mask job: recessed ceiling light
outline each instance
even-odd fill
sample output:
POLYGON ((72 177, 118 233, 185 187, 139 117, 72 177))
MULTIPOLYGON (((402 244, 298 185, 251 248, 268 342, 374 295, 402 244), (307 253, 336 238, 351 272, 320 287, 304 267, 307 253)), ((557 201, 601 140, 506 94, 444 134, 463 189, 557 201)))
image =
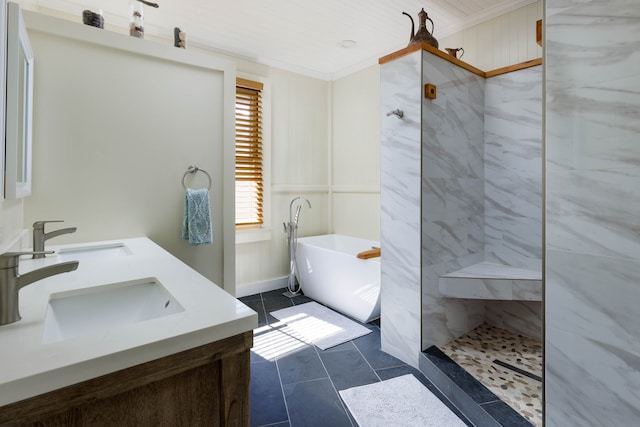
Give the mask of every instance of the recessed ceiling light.
POLYGON ((357 44, 357 42, 353 40, 343 40, 338 43, 339 48, 340 47, 345 48, 352 48, 356 46, 357 44))

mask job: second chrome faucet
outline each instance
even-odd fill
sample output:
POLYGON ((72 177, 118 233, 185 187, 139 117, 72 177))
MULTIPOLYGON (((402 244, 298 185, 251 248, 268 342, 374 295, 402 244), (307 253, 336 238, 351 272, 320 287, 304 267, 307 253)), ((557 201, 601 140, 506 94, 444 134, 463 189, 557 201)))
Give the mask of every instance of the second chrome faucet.
POLYGON ((24 287, 42 279, 55 275, 76 270, 79 265, 79 261, 71 261, 43 267, 23 274, 19 274, 19 264, 20 256, 34 254, 33 252, 13 252, 9 253, 0 254, 0 326, 16 322, 21 319, 19 311, 19 290, 24 287))
POLYGON ((54 220, 52 221, 37 221, 33 223, 33 252, 38 252, 32 256, 36 259, 45 257, 44 250, 45 252, 45 241, 51 238, 65 234, 69 234, 75 232, 78 228, 73 227, 56 230, 51 232, 45 233, 45 223, 64 222, 61 220, 54 220))

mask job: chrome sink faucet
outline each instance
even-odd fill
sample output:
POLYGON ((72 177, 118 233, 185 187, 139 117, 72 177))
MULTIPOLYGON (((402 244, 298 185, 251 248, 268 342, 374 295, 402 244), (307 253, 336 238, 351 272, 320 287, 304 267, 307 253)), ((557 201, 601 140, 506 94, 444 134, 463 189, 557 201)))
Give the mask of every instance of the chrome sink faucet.
POLYGON ((33 258, 37 259, 45 257, 45 241, 49 239, 60 235, 73 233, 78 229, 75 227, 67 228, 45 233, 44 229, 46 223, 57 222, 65 222, 61 220, 56 220, 52 221, 37 221, 33 223, 33 249, 34 253, 33 258))
POLYGON ((72 271, 78 269, 79 261, 74 261, 66 262, 44 267, 21 275, 19 273, 19 260, 21 255, 36 255, 36 252, 8 252, 0 255, 0 326, 16 322, 20 320, 18 295, 20 289, 39 280, 58 274, 72 271))

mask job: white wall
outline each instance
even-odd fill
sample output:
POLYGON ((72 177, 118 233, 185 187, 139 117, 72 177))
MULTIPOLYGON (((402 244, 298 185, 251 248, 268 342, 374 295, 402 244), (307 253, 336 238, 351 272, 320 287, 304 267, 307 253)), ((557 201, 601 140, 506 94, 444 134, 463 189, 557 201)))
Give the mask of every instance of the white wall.
POLYGON ((488 71, 542 57, 542 49, 536 42, 536 21, 542 18, 542 0, 538 1, 499 17, 438 40, 440 49, 444 51, 446 47, 453 48, 464 47, 464 54, 462 60, 484 71, 488 71))
POLYGON ((331 209, 332 231, 339 234, 343 234, 380 241, 380 68, 376 65, 336 81, 332 84, 332 102, 331 189, 331 209))
MULTIPOLYGON (((65 219, 65 226, 77 226, 77 233, 57 238, 55 243, 102 240, 141 236, 147 236, 233 294, 235 269, 233 260, 234 236, 224 224, 234 221, 233 200, 233 109, 235 89, 235 70, 232 63, 165 46, 150 44, 140 40, 37 14, 24 13, 36 61, 34 86, 33 171, 33 193, 24 202, 24 221, 27 226, 37 220, 65 219), (208 171, 213 181, 210 192, 214 243, 194 248, 181 239, 184 192, 182 185, 183 174, 192 163, 208 171)), ((198 188, 208 183, 203 176, 196 176, 186 184, 198 188)))
POLYGON ((326 81, 263 65, 248 60, 192 47, 187 48, 235 62, 238 74, 250 79, 254 78, 267 82, 270 89, 269 99, 271 138, 271 200, 270 225, 267 239, 248 243, 237 243, 236 248, 236 296, 242 296, 273 288, 286 286, 289 265, 286 238, 282 224, 289 221, 289 205, 292 198, 299 195, 308 198, 312 204, 312 209, 303 208, 298 229, 299 237, 328 233, 330 216, 329 184, 329 156, 331 100, 331 83, 326 81))
POLYGON ((23 229, 23 202, 21 198, 17 200, 0 200, 0 252, 4 252, 16 249, 18 248, 10 249, 17 238, 18 240, 23 229))
MULTIPOLYGON (((189 46, 188 50, 212 57, 232 61, 239 74, 267 81, 270 88, 271 130, 271 230, 270 239, 248 243, 241 243, 236 246, 236 295, 251 293, 254 284, 277 282, 284 286, 284 276, 288 274, 288 259, 282 222, 288 221, 290 199, 300 194, 311 200, 313 209, 303 209, 299 230, 299 236, 327 233, 330 213, 328 193, 330 129, 328 125, 330 112, 330 82, 324 81, 277 69, 227 55, 221 54, 189 46)), ((79 225, 83 233, 59 238, 58 243, 105 237, 111 233, 103 224, 95 225, 90 218, 82 220, 61 208, 65 203, 53 203, 59 208, 51 210, 26 199, 29 206, 24 225, 28 227, 34 218, 41 219, 42 212, 49 212, 67 220, 66 225, 79 225)), ((5 202, 0 217, 0 225, 13 235, 22 229, 22 202, 5 202)), ((47 10, 38 10, 39 13, 48 14, 76 22, 79 18, 47 10)), ((142 43, 171 45, 172 41, 148 37, 142 43)), ((149 234, 148 228, 138 227, 134 233, 149 234)), ((106 31, 126 34, 126 29, 110 28, 106 31)), ((158 215, 149 213, 148 220, 150 225, 157 219, 158 215)), ((68 206, 75 197, 70 191, 65 200, 68 206)), ((183 167, 182 163, 175 161, 175 168, 179 168, 181 177, 183 167)), ((117 108, 115 100, 104 108, 117 108)), ((133 186, 139 175, 130 175, 133 186)), ((100 81, 94 77, 93 82, 87 79, 87 85, 100 81)), ((55 83, 51 81, 49 90, 53 90, 55 83)), ((150 150, 150 154, 156 155, 155 150, 150 150)), ((47 161, 41 157, 41 162, 47 161)))
POLYGON ((259 69, 260 67, 244 64, 243 71, 268 78, 271 88, 271 239, 258 242, 237 244, 236 264, 238 295, 250 294, 260 289, 253 286, 276 280, 282 288, 286 283, 282 278, 288 274, 288 254, 285 235, 282 223, 289 221, 289 207, 291 199, 299 195, 309 199, 312 204, 311 210, 304 206, 300 218, 298 236, 327 234, 329 213, 328 200, 328 156, 329 130, 327 124, 329 120, 330 83, 320 80, 272 68, 259 69))

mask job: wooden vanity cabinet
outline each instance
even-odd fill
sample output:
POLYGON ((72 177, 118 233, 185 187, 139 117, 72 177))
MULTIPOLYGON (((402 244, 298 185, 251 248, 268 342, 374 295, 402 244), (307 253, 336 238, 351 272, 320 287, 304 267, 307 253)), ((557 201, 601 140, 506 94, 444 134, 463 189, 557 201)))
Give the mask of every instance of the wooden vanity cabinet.
POLYGON ((0 426, 133 426, 137 427, 144 426, 249 426, 250 349, 253 343, 253 332, 249 331, 228 338, 66 387, 5 406, 0 408, 0 426))

